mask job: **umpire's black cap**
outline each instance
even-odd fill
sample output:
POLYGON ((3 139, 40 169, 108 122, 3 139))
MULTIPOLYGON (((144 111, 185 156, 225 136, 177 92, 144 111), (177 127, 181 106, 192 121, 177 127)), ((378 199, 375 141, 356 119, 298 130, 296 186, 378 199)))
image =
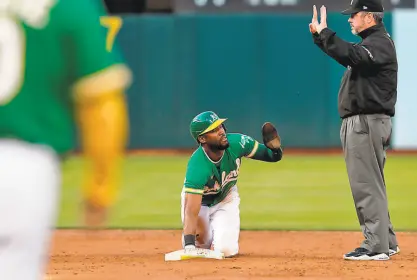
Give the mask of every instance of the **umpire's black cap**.
POLYGON ((384 12, 384 8, 382 4, 382 0, 351 0, 350 7, 347 9, 341 12, 341 13, 345 15, 349 15, 357 13, 361 11, 372 12, 384 12))

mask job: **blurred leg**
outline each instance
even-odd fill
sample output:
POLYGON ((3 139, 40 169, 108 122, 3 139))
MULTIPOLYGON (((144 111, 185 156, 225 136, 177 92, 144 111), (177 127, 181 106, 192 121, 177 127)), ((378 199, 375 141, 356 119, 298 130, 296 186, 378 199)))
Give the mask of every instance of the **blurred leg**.
POLYGON ((56 217, 60 179, 59 161, 53 152, 45 148, 15 141, 0 140, 0 263, 0 279, 35 280, 43 279, 44 272, 48 257, 51 236, 56 217))

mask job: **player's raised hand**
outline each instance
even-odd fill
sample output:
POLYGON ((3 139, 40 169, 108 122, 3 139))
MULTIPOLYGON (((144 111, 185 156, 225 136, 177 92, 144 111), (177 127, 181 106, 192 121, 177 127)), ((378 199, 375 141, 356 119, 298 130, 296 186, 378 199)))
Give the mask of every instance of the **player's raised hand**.
POLYGON ((320 9, 320 24, 318 20, 318 15, 316 6, 314 4, 313 9, 313 14, 312 21, 309 25, 310 32, 313 34, 316 33, 320 33, 323 29, 327 27, 327 10, 325 6, 323 5, 320 9))

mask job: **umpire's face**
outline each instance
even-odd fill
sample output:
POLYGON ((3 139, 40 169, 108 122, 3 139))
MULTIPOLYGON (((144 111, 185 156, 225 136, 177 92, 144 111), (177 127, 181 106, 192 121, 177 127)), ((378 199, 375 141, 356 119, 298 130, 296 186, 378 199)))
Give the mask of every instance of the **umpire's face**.
POLYGON ((226 136, 226 133, 223 125, 221 125, 216 128, 204 134, 199 137, 199 140, 201 144, 205 144, 212 150, 224 150, 228 148, 229 146, 229 142, 226 136))
POLYGON ((351 14, 350 19, 349 17, 348 21, 350 24, 351 28, 351 32, 355 35, 356 35, 366 29, 372 24, 373 20, 372 14, 368 12, 362 12, 362 11, 357 13, 351 14))

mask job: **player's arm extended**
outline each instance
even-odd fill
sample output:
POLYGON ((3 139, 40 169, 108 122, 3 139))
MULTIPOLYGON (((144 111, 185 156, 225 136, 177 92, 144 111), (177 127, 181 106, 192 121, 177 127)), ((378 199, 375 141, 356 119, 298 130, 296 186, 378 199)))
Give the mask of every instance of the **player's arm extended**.
POLYGON ((201 207, 202 196, 201 194, 187 193, 185 195, 184 219, 183 231, 184 239, 184 248, 191 246, 195 246, 195 238, 197 229, 198 217, 199 212, 201 207))
POLYGON ((106 208, 112 205, 115 198, 116 194, 119 177, 121 160, 123 155, 126 143, 128 131, 128 123, 127 112, 124 94, 124 89, 115 89, 110 91, 97 94, 86 94, 78 95, 76 101, 76 111, 84 154, 87 160, 86 176, 86 180, 84 184, 84 199, 90 204, 98 208, 106 208))
POLYGON ((248 156, 249 158, 268 162, 277 162, 281 160, 283 155, 283 152, 281 148, 277 150, 273 151, 265 146, 264 144, 257 143, 257 148, 255 152, 251 155, 248 156))

